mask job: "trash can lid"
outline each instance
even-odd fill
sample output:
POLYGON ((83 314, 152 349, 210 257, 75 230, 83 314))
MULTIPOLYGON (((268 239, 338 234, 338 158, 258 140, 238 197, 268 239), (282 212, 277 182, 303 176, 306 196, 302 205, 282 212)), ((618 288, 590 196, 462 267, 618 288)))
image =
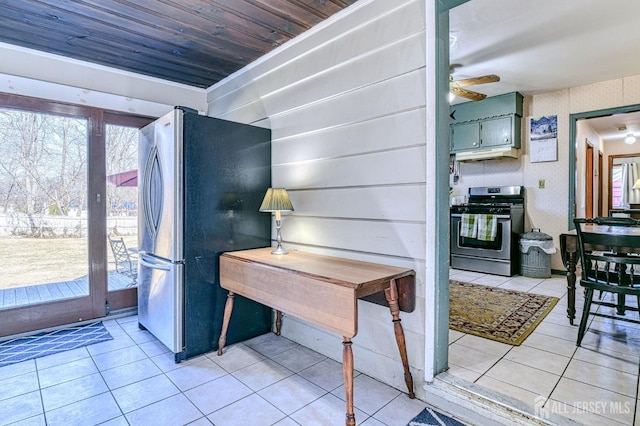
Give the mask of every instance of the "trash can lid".
POLYGON ((541 232, 539 228, 533 228, 532 231, 521 235, 521 239, 526 240, 540 241, 544 241, 553 240, 552 236, 549 235, 545 233, 541 232))

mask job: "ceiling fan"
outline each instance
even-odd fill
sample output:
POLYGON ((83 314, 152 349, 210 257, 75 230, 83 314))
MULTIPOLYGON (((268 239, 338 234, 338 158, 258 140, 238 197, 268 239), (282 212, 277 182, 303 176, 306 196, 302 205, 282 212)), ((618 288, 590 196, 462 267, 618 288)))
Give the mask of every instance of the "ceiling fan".
POLYGON ((462 97, 474 101, 479 101, 485 99, 487 95, 463 88, 464 87, 495 82, 500 81, 500 77, 494 74, 458 80, 457 81, 453 79, 453 74, 450 74, 450 93, 456 96, 462 97))

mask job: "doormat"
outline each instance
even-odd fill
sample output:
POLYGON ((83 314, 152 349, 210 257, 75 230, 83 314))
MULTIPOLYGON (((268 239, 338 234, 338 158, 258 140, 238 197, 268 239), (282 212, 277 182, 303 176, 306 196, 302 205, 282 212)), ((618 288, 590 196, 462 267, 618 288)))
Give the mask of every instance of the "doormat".
POLYGON ((521 344, 560 300, 556 297, 551 297, 495 287, 450 280, 450 300, 449 328, 458 331, 516 346, 521 344))
POLYGON ((465 426, 464 424, 457 420, 451 417, 429 408, 425 408, 422 412, 418 414, 415 418, 411 420, 407 426, 432 426, 430 425, 439 426, 465 426))
POLYGON ((23 361, 41 357, 113 339, 113 338, 101 322, 89 324, 88 325, 76 326, 54 331, 40 333, 30 336, 0 342, 0 367, 23 361))

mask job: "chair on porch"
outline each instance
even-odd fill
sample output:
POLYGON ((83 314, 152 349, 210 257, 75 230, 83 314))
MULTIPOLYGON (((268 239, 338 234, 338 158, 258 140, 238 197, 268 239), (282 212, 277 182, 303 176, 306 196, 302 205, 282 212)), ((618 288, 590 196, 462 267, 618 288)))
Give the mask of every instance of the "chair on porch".
POLYGON ((108 238, 115 261, 116 272, 132 278, 132 282, 127 286, 134 286, 137 281, 137 258, 132 257, 130 250, 126 246, 124 239, 122 237, 118 238, 109 237, 108 238))
POLYGON ((640 220, 630 218, 608 217, 598 217, 589 219, 579 218, 574 219, 578 240, 578 246, 581 264, 581 272, 580 285, 585 288, 584 306, 576 344, 580 346, 586 331, 589 316, 596 316, 640 324, 640 316, 637 320, 626 316, 626 311, 634 311, 640 313, 640 256, 629 253, 631 247, 640 247, 640 232, 630 232, 632 227, 640 227, 640 220), (607 232, 589 232, 589 224, 606 226, 610 227, 607 232), (616 295, 615 303, 602 300, 602 293, 610 293, 616 295), (636 296, 637 305, 627 305, 626 295, 636 296), (600 300, 594 300, 594 291, 600 291, 600 300))

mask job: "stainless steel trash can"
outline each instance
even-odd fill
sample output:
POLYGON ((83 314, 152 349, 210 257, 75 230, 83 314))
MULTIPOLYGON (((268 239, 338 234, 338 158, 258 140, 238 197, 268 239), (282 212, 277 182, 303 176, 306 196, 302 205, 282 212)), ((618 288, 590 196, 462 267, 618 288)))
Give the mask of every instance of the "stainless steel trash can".
POLYGON ((536 278, 547 278, 551 276, 551 254, 557 252, 553 244, 553 239, 550 235, 540 232, 540 229, 534 228, 532 231, 521 235, 519 244, 520 252, 521 268, 520 272, 522 276, 536 278))

